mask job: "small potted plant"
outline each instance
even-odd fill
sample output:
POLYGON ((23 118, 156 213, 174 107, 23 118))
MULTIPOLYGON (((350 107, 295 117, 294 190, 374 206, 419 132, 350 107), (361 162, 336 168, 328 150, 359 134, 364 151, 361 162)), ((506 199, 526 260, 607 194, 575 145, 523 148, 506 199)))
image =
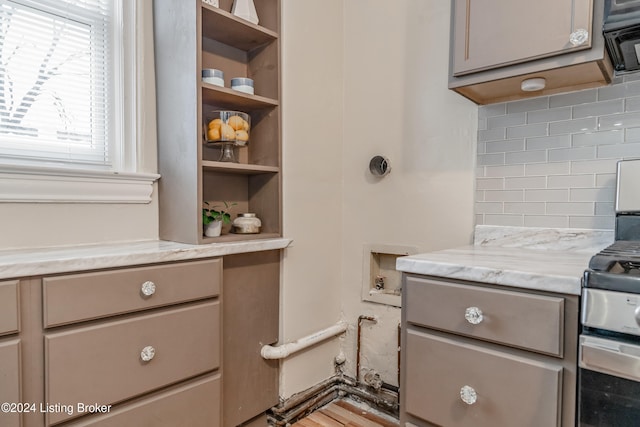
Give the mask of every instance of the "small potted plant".
POLYGON ((204 234, 208 237, 215 237, 220 236, 222 229, 222 224, 231 224, 231 217, 229 212, 230 208, 236 205, 236 203, 229 203, 224 200, 224 208, 217 206, 210 206, 208 202, 203 202, 207 207, 202 208, 204 234))

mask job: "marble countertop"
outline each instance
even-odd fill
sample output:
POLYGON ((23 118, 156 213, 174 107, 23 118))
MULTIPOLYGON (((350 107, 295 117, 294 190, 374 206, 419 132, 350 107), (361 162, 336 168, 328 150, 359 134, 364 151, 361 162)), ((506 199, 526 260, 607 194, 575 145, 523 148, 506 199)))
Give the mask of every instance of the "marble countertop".
POLYGON ((404 272, 530 289, 576 295, 581 295, 581 278, 592 256, 613 241, 613 231, 564 229, 539 229, 533 228, 477 226, 475 232, 475 245, 466 246, 397 258, 396 269, 404 272))
POLYGON ((142 241, 107 244, 44 248, 40 249, 21 249, 0 251, 0 279, 20 278, 60 273, 84 271, 96 269, 131 266, 135 265, 196 259, 245 253, 281 249, 286 248, 291 243, 290 239, 277 238, 270 239, 194 245, 165 241, 142 241))
POLYGON ((581 277, 592 255, 583 253, 517 248, 509 248, 489 246, 469 246, 398 258, 396 269, 405 272, 435 276, 553 292, 576 295, 581 294, 581 277))

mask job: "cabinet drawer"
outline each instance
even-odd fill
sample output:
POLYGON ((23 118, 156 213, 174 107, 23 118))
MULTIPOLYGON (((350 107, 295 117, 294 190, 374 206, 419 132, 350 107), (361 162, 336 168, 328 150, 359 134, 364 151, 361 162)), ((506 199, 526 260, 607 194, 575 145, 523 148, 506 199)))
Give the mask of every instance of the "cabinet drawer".
POLYGON ((407 277, 407 321, 415 324, 526 349, 559 357, 563 357, 564 300, 560 297, 543 296, 439 281, 414 277, 407 277), (477 307, 482 315, 481 321, 475 325, 466 319, 466 311, 477 307))
MULTIPOLYGON (((0 403, 21 403, 20 386, 20 344, 19 340, 11 340, 13 341, 0 342, 0 403)), ((0 411, 0 426, 7 427, 17 427, 21 425, 20 422, 21 415, 17 412, 8 412, 0 411)))
POLYGON ((100 272, 43 278, 44 312, 44 326, 49 327, 172 304, 219 295, 222 277, 222 259, 209 260, 175 264, 160 265, 100 272), (143 293, 142 287, 145 282, 152 282, 155 287, 154 293, 148 296, 143 293))
POLYGON ((106 414, 69 424, 65 424, 66 427, 117 427, 126 426, 149 427, 170 427, 183 426, 188 427, 218 427, 220 423, 220 409, 221 391, 220 376, 218 375, 181 386, 135 403, 111 410, 106 414))
POLYGON ((18 308, 18 281, 6 281, 4 282, 0 282, 0 335, 15 333, 19 331, 18 308))
MULTIPOLYGON (((216 369, 220 362, 220 308, 218 301, 204 303, 147 315, 45 335, 45 379, 46 401, 74 405, 79 403, 94 404, 112 404, 181 380, 216 369), (151 345, 155 350, 155 356, 150 361, 144 362, 140 351, 151 345)), ((76 416, 65 413, 52 413, 49 418, 52 423, 76 416)))
POLYGON ((459 343, 453 340, 425 333, 407 330, 406 368, 411 374, 406 376, 406 390, 405 403, 407 412, 434 424, 442 426, 475 427, 515 426, 524 427, 545 427, 558 426, 560 417, 560 397, 562 382, 562 366, 537 361, 468 344, 459 343), (462 401, 461 390, 465 386, 473 388, 477 395, 476 403, 468 404, 462 401))

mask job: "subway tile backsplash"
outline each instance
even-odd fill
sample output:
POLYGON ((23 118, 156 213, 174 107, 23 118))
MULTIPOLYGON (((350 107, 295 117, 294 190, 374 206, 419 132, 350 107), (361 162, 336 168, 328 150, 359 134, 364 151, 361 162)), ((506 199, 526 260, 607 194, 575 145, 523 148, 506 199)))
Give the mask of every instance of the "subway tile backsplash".
POLYGON ((602 88, 489 105, 479 107, 478 141, 476 191, 476 220, 479 225, 494 225, 602 229, 613 229, 616 161, 625 158, 640 158, 640 76, 627 75, 616 84, 602 88))

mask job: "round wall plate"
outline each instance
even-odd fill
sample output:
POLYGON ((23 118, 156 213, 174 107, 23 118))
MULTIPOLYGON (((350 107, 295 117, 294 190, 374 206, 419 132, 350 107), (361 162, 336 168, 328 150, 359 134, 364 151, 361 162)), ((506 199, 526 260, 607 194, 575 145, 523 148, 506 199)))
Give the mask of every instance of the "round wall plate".
POLYGON ((378 155, 373 157, 370 161, 369 165, 369 169, 372 174, 376 176, 380 176, 381 177, 387 175, 391 169, 390 162, 387 158, 383 156, 378 155))

